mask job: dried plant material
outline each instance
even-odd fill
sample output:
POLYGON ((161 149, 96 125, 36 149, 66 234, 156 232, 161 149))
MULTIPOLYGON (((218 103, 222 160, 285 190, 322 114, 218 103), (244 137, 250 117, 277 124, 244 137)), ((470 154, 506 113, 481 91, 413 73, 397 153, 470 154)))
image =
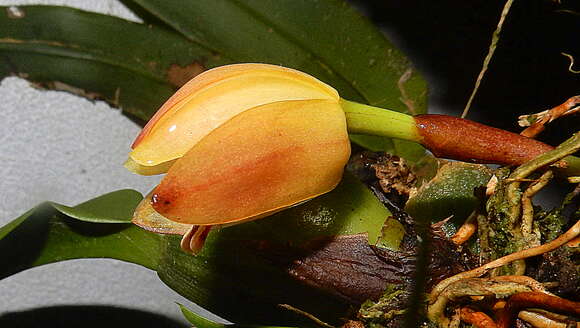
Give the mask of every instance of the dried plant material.
POLYGON ((321 327, 328 328, 335 328, 335 327, 321 320, 312 314, 292 306, 288 304, 279 304, 279 307, 289 310, 311 320, 312 321, 317 325, 321 327))
POLYGON ((489 197, 494 194, 498 181, 498 177, 494 174, 489 181, 486 186, 486 196, 489 197))
POLYGON ((521 183, 524 182, 536 182, 539 180, 537 179, 519 178, 508 178, 503 181, 510 183, 515 182, 521 183))
MULTIPOLYGON (((527 276, 500 276, 491 278, 473 278, 460 280, 447 287, 440 295, 435 302, 428 307, 428 316, 433 322, 438 322, 441 327, 449 327, 452 321, 445 317, 444 312, 447 303, 465 296, 476 297, 481 300, 479 297, 488 296, 493 296, 497 298, 503 298, 510 295, 527 291, 549 294, 541 283, 527 276)), ((501 310, 504 305, 498 307, 496 303, 495 310, 501 310)), ((481 315, 477 314, 475 318, 483 318, 481 315)))
POLYGON ((556 320, 562 321, 569 320, 570 316, 568 315, 555 313, 544 309, 536 308, 535 309, 531 309, 522 311, 520 311, 520 313, 525 311, 526 312, 532 312, 543 315, 544 317, 556 320))
POLYGON ((543 188, 547 185, 554 175, 552 171, 548 170, 536 181, 529 186, 523 193, 521 202, 522 204, 522 221, 521 225, 522 235, 527 245, 534 246, 540 245, 540 237, 539 232, 535 234, 532 233, 532 225, 534 217, 534 212, 533 208, 532 197, 543 188))
POLYGON ((580 303, 564 299, 559 297, 538 292, 523 292, 512 295, 508 300, 504 310, 500 312, 500 317, 498 320, 498 327, 505 328, 509 328, 513 326, 512 324, 520 310, 528 308, 539 308, 560 313, 567 313, 575 315, 580 315, 580 303))
POLYGON ((551 293, 547 291, 544 285, 536 280, 530 277, 521 275, 522 276, 498 276, 493 278, 494 281, 505 281, 512 282, 527 286, 533 291, 540 292, 552 295, 551 293))
POLYGON ((483 62, 482 68, 477 79, 473 90, 465 107, 461 116, 462 118, 466 117, 477 92, 479 88, 481 82, 487 70, 489 64, 493 56, 496 49, 499 38, 505 19, 507 16, 513 3, 513 0, 507 0, 502 11, 499 22, 498 23, 496 29, 493 33, 491 43, 489 47, 488 52, 483 62))
POLYGON ((456 308, 451 315, 451 318, 449 326, 451 328, 459 328, 461 322, 460 317, 461 319, 461 310, 460 308, 456 308))
POLYGON ((205 71, 207 69, 200 63, 195 61, 190 64, 183 66, 176 64, 172 64, 167 71, 166 79, 173 85, 177 87, 180 87, 187 83, 191 79, 205 71))
POLYGON ((354 320, 347 320, 343 326, 341 327, 344 328, 365 328, 365 326, 363 322, 354 320))
MULTIPOLYGON (((534 327, 543 328, 566 328, 570 327, 568 322, 564 322, 551 318, 543 313, 537 311, 533 311, 525 310, 518 313, 518 318, 527 322, 534 327)), ((578 327, 578 323, 576 326, 578 327)))
MULTIPOLYGON (((319 290, 343 300, 351 304, 360 304, 369 299, 378 299, 383 295, 386 286, 390 284, 409 284, 409 277, 415 269, 415 252, 401 252, 384 249, 369 245, 366 234, 357 234, 316 239, 293 246, 286 243, 282 244, 263 240, 249 241, 245 247, 249 249, 259 257, 287 272, 294 279, 310 286, 314 286, 319 290)), ((451 269, 446 265, 438 270, 447 272, 451 269)))
POLYGON ((408 196, 414 188, 416 177, 411 171, 404 159, 393 155, 386 154, 380 157, 378 163, 370 165, 375 171, 376 176, 379 180, 379 183, 383 191, 386 193, 396 192, 401 195, 408 196))
POLYGON ((563 103, 551 109, 537 113, 528 115, 523 115, 518 117, 518 124, 523 127, 528 127, 519 134, 531 138, 535 137, 545 129, 545 125, 561 117, 577 113, 580 109, 580 96, 573 96, 563 103))
POLYGON ((449 301, 453 301, 465 296, 489 296, 501 298, 518 293, 532 291, 529 286, 515 282, 494 279, 472 278, 460 280, 448 285, 444 291, 438 295, 437 300, 428 306, 427 313, 428 318, 433 322, 438 323, 439 327, 449 327, 450 321, 445 315, 445 308, 449 301))
POLYGON ((568 68, 569 72, 576 74, 580 74, 580 70, 575 70, 573 69, 574 63, 574 57, 572 55, 565 53, 562 52, 561 54, 564 56, 568 57, 570 60, 570 64, 568 68))
POLYGON ((477 230, 477 216, 480 214, 475 210, 468 218, 465 222, 450 239, 454 243, 457 245, 461 245, 471 238, 471 237, 477 230))
POLYGON ((444 226, 449 222, 449 220, 453 218, 453 215, 450 216, 440 221, 431 224, 431 231, 435 234, 441 236, 445 236, 444 226))
POLYGON ((529 273, 534 279, 546 282, 543 285, 550 289, 555 294, 567 298, 576 299, 580 292, 580 268, 576 254, 578 250, 572 249, 569 246, 561 247, 551 252, 546 253, 537 259, 538 265, 535 265, 529 273))
POLYGON ((400 101, 405 104, 408 110, 411 115, 417 115, 417 111, 415 109, 415 103, 413 99, 409 97, 406 91, 405 87, 405 83, 411 78, 413 71, 410 67, 409 69, 404 72, 399 79, 397 83, 397 86, 401 94, 400 101))
MULTIPOLYGON (((522 200, 522 193, 520 187, 521 184, 520 180, 525 179, 532 173, 541 168, 557 162, 574 153, 580 149, 580 133, 577 133, 553 150, 545 153, 524 164, 521 165, 509 175, 510 182, 506 189, 506 193, 507 201, 509 205, 507 221, 506 225, 511 227, 513 236, 523 242, 515 245, 517 250, 523 249, 525 243, 521 228, 522 200)), ((513 265, 513 273, 520 275, 525 272, 525 262, 519 261, 513 265)))
MULTIPOLYGON (((525 276, 501 276, 487 279, 477 278, 463 279, 448 286, 439 296, 433 304, 429 305, 427 314, 430 320, 445 328, 453 326, 453 320, 446 317, 444 313, 446 306, 449 301, 453 301, 465 296, 476 297, 486 297, 505 298, 506 296, 528 292, 533 292, 550 296, 542 284, 532 278, 525 276)), ((493 320, 483 312, 479 312, 467 307, 461 309, 461 319, 478 327, 496 327, 493 320)), ((506 311, 505 306, 507 306, 507 302, 499 301, 494 306, 494 310, 503 313, 506 311)))
POLYGON ((433 288, 429 296, 429 303, 431 304, 435 303, 441 293, 452 284, 461 280, 471 278, 478 277, 486 273, 490 270, 510 263, 517 260, 520 260, 534 256, 540 255, 553 250, 567 243, 580 235, 580 220, 578 220, 568 231, 551 241, 540 246, 530 248, 504 256, 472 270, 466 271, 448 278, 442 281, 433 288))

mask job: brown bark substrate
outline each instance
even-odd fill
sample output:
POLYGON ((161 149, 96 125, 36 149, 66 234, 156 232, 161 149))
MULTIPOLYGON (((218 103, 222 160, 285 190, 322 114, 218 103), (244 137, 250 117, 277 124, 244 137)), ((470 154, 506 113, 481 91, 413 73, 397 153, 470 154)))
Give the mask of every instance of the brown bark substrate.
MULTIPOLYGON (((382 296, 387 285, 400 285, 406 290, 411 290, 413 285, 412 277, 415 270, 416 247, 412 245, 404 245, 405 249, 398 251, 393 251, 368 244, 366 234, 340 236, 316 240, 297 247, 273 244, 269 242, 249 242, 247 246, 252 248, 256 255, 265 259, 275 265, 283 268, 293 277, 317 289, 325 291, 354 305, 358 305, 369 299, 376 300, 382 296)), ((430 258, 429 267, 428 285, 429 289, 444 278, 466 270, 461 254, 455 251, 453 244, 442 238, 434 237, 433 245, 434 250, 430 258)))

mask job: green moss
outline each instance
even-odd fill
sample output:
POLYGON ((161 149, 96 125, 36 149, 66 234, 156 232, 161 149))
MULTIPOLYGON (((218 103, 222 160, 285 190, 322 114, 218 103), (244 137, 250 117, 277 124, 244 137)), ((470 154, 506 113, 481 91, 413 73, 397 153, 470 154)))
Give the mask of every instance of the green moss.
POLYGON ((405 308, 406 302, 410 296, 409 292, 402 289, 401 286, 393 285, 388 285, 382 297, 377 302, 368 300, 362 304, 356 317, 363 322, 366 327, 380 328, 385 327, 391 327, 394 319, 402 319, 402 316, 405 312, 405 308))
MULTIPOLYGON (((519 250, 519 245, 521 241, 517 239, 512 232, 515 223, 511 221, 509 201, 507 195, 507 184, 504 180, 509 176, 510 172, 508 168, 503 168, 496 171, 495 175, 498 179, 494 194, 489 199, 486 205, 486 209, 488 214, 487 231, 488 245, 489 249, 485 252, 489 257, 486 261, 492 260, 501 257, 519 250)), ((510 272, 503 272, 507 274, 510 272)))
MULTIPOLYGON (((564 227, 567 221, 563 214, 565 207, 573 203, 574 199, 577 195, 573 192, 569 192, 564 199, 561 205, 549 211, 538 210, 534 216, 534 223, 540 231, 542 238, 542 242, 547 242, 554 239, 564 232, 564 227)), ((577 208, 575 213, 571 214, 573 219, 580 219, 580 208, 577 208)))

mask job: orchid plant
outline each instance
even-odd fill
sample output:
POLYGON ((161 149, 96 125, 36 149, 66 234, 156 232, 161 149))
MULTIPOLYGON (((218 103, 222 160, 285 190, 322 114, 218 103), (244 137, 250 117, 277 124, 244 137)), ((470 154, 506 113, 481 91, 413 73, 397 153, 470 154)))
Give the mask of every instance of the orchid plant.
MULTIPOLYGON (((32 267, 75 258, 114 258, 152 268, 168 286, 198 304, 238 324, 317 325, 350 324, 340 321, 355 307, 357 324, 400 325, 406 312, 407 324, 423 320, 446 328, 456 323, 445 317, 449 304, 466 295, 495 297, 502 291, 516 298, 496 320, 507 327, 515 320, 509 308, 533 299, 542 299, 533 306, 578 315, 578 303, 550 295, 545 287, 527 275, 525 259, 571 244, 580 233, 575 218, 563 225, 561 213, 535 214, 530 198, 556 175, 577 182, 580 160, 572 155, 580 148, 579 133, 557 148, 521 135, 452 116, 426 114, 426 83, 407 58, 357 11, 341 1, 189 1, 133 0, 125 2, 144 18, 144 25, 63 7, 2 7, 0 19, 0 75, 18 75, 48 89, 65 89, 93 99, 103 99, 141 123, 147 122, 131 147, 125 168, 140 175, 167 174, 146 197, 133 190, 116 191, 75 206, 45 203, 0 228, 1 278, 32 267), (479 246, 486 264, 473 269, 474 262, 458 263, 479 246), (551 216, 554 229, 546 231, 536 227, 551 216), (490 163, 507 167, 497 172, 479 164, 490 163), (479 225, 477 241, 466 244, 479 225), (45 243, 26 243, 31 236, 45 243)), ((455 309, 464 322, 478 324, 486 314, 459 302, 455 309)), ((181 306, 184 316, 198 327, 222 326, 202 318, 181 306)), ((560 116, 575 113, 578 103, 573 101, 553 112, 560 116)), ((530 122, 538 131, 551 119, 530 122)))

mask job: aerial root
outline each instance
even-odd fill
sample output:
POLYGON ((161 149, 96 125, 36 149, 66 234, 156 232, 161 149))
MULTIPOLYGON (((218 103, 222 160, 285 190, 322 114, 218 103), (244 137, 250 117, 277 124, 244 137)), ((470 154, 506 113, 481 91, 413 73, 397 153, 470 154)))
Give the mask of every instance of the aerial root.
POLYGON ((528 127, 519 134, 530 138, 534 138, 545 129, 545 125, 559 118, 576 113, 580 111, 580 95, 569 98, 563 103, 551 109, 533 114, 518 116, 518 124, 523 127, 528 127))
POLYGON ((547 292, 542 284, 529 277, 523 276, 499 276, 491 278, 476 278, 485 274, 492 269, 497 268, 515 261, 543 254, 558 248, 580 236, 580 220, 578 220, 569 230, 555 239, 545 244, 519 251, 497 259, 475 269, 463 272, 439 282, 430 293, 427 314, 430 320, 439 324, 440 327, 448 327, 451 321, 444 315, 444 311, 448 302, 466 296, 490 296, 503 297, 524 292, 533 292, 549 296, 555 297, 547 292))

